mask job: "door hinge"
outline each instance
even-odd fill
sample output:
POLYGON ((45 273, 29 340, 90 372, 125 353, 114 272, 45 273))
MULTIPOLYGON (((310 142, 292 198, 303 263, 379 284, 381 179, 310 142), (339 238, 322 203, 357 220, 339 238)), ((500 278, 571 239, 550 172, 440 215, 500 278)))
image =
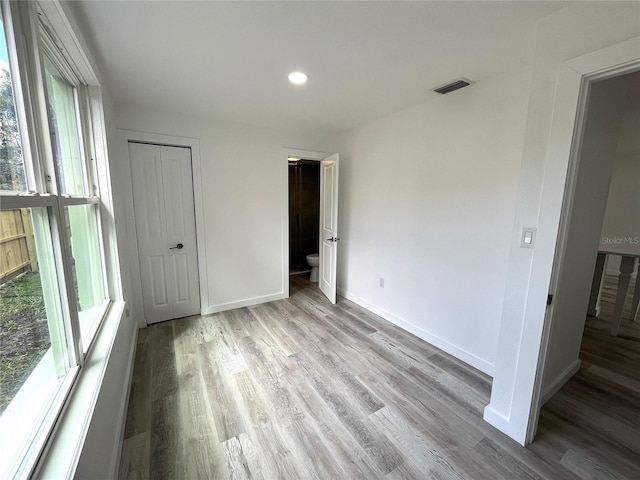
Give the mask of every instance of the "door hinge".
POLYGON ((548 294, 546 305, 549 306, 552 304, 553 298, 553 294, 548 294))

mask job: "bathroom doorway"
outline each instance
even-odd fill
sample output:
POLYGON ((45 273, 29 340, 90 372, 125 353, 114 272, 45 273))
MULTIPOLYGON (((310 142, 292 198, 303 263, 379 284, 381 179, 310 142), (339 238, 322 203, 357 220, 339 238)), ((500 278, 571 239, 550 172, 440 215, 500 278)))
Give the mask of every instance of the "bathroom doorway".
POLYGON ((289 275, 309 275, 312 268, 307 259, 308 255, 319 255, 319 220, 320 198, 320 162, 313 160, 308 160, 295 157, 288 157, 289 212, 289 275))
POLYGON ((285 175, 283 222, 283 288, 284 298, 289 297, 290 285, 290 272, 309 275, 310 279, 317 277, 317 284, 322 292, 333 305, 337 300, 337 265, 339 236, 338 227, 339 153, 330 154, 306 150, 283 148, 284 161, 283 168, 287 168, 285 175), (307 258, 310 254, 316 258, 307 258))

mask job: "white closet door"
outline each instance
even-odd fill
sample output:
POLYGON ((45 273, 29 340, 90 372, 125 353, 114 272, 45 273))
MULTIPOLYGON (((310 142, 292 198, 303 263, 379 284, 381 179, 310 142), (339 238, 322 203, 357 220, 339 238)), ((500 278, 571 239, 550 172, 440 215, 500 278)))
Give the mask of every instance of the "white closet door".
POLYGON ((190 148, 153 145, 129 142, 129 152, 131 165, 137 238, 145 317, 148 324, 198 314, 200 310, 200 305, 191 158, 190 148))

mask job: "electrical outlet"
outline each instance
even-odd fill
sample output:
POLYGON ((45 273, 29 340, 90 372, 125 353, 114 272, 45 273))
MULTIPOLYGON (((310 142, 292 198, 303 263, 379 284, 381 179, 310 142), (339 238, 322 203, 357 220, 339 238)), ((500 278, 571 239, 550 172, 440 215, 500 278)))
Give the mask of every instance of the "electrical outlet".
POLYGON ((384 288, 384 282, 385 282, 384 278, 380 277, 379 280, 379 286, 382 288, 384 288))

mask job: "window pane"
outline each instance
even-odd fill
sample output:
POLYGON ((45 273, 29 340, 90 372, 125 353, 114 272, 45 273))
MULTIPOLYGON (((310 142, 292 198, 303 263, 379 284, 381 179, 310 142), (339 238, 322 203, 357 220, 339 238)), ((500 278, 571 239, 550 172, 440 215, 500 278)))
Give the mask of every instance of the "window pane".
POLYGON ((75 87, 63 77, 49 59, 45 56, 45 72, 48 101, 50 131, 53 155, 59 179, 59 192, 63 194, 78 195, 85 195, 85 172, 81 153, 79 132, 76 113, 75 87))
POLYGON ((30 442, 35 428, 42 419, 70 368, 66 337, 61 308, 49 226, 49 217, 46 209, 35 208, 0 211, 0 453, 0 471, 8 471, 21 448, 30 442))
POLYGON ((97 205, 79 205, 67 207, 68 225, 71 243, 74 282, 78 305, 80 326, 83 339, 86 339, 95 323, 100 318, 96 315, 106 299, 105 291, 102 260, 98 234, 97 221, 97 205))
POLYGON ((0 190, 6 190, 23 191, 27 190, 22 150, 15 105, 9 62, 6 38, 4 28, 4 21, 0 14, 0 190))

